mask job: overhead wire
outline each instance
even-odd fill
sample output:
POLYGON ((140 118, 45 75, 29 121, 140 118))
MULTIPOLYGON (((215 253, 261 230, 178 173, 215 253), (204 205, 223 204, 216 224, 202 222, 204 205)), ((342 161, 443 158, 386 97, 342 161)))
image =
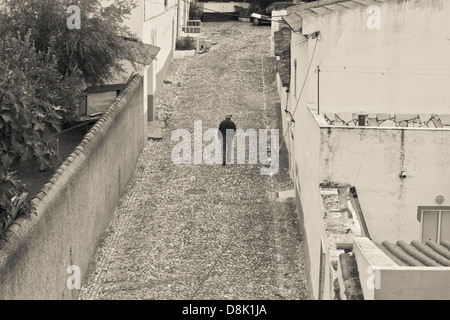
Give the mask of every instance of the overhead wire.
POLYGON ((305 40, 301 40, 294 42, 291 43, 291 46, 302 45, 302 44, 307 42, 309 39, 303 39, 305 40))
POLYGON ((310 36, 312 37, 310 38, 316 39, 313 51, 307 71, 305 77, 299 96, 297 100, 296 105, 292 114, 292 118, 293 118, 295 114, 297 109, 304 90, 306 83, 310 73, 310 70, 312 63, 313 62, 316 50, 318 41, 319 41, 319 36, 320 32, 317 32, 315 37, 310 36))
MULTIPOLYGON (((309 76, 309 71, 312 64, 315 53, 316 52, 317 42, 322 40, 324 38, 323 37, 318 30, 317 32, 311 33, 313 34, 306 35, 306 39, 299 41, 302 44, 306 42, 310 39, 316 39, 312 56, 309 65, 308 70, 305 77, 300 94, 296 102, 296 105, 293 113, 291 113, 288 109, 289 94, 289 90, 287 90, 287 96, 285 109, 285 113, 290 115, 291 119, 291 121, 295 123, 294 116, 298 106, 300 100, 307 80, 309 76)), ((282 137, 282 140, 279 146, 280 149, 282 145, 282 144, 287 142, 286 141, 286 137, 287 135, 290 131, 289 127, 282 137)))

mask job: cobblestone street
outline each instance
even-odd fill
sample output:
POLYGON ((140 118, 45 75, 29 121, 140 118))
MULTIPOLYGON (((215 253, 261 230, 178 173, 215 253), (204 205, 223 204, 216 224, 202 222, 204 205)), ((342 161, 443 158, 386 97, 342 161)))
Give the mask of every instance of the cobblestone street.
POLYGON ((114 217, 99 246, 84 280, 78 299, 258 299, 265 300, 288 299, 307 299, 307 286, 304 269, 302 236, 292 201, 277 201, 278 192, 293 189, 292 182, 287 179, 287 159, 285 151, 280 150, 280 171, 271 177, 259 173, 262 165, 238 164, 223 166, 219 164, 173 164, 170 153, 178 141, 171 141, 171 133, 177 129, 187 129, 192 135, 195 121, 202 120, 203 132, 210 128, 216 128, 228 113, 232 114, 237 127, 245 130, 249 129, 280 128, 280 144, 283 140, 279 120, 280 112, 274 104, 274 59, 269 56, 270 26, 255 27, 248 22, 209 22, 203 24, 205 33, 214 45, 208 52, 180 60, 174 60, 162 88, 157 93, 155 100, 164 127, 162 140, 149 140, 137 163, 135 175, 115 212, 114 217), (185 191, 200 190, 197 195, 185 191))

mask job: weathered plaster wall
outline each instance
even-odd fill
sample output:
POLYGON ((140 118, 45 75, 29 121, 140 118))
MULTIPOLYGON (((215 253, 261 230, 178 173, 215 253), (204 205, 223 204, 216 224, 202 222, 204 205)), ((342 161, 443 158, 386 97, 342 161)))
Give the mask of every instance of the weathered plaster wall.
POLYGON ((402 240, 409 242, 420 237, 420 223, 417 219, 417 206, 438 206, 435 200, 438 195, 444 196, 445 200, 441 205, 448 206, 450 192, 447 186, 450 176, 448 164, 450 145, 450 129, 355 127, 328 126, 324 119, 308 109, 299 107, 295 116, 294 139, 289 138, 291 145, 291 158, 294 168, 294 178, 303 225, 306 231, 307 247, 310 263, 310 275, 314 298, 318 298, 320 238, 324 233, 323 216, 323 208, 318 198, 320 194, 318 186, 322 183, 334 186, 345 185, 356 186, 361 207, 372 239, 377 242, 402 240), (399 177, 403 171, 407 178, 399 177))
MULTIPOLYGON (((321 244, 321 237, 325 234, 323 222, 323 212, 321 208, 322 201, 319 188, 320 165, 320 129, 309 110, 305 110, 306 100, 306 96, 294 91, 293 86, 295 76, 291 76, 291 87, 289 93, 288 110, 295 115, 295 126, 289 125, 290 131, 286 136, 286 140, 290 147, 290 161, 292 168, 293 179, 297 196, 297 208, 303 228, 306 230, 305 239, 305 248, 309 261, 307 261, 309 277, 309 291, 312 298, 317 299, 319 288, 320 252, 321 244), (295 138, 292 140, 291 132, 295 138)), ((308 48, 297 44, 305 38, 301 35, 297 34, 292 34, 292 53, 302 55, 307 54, 308 48)), ((307 71, 307 65, 298 62, 297 67, 297 79, 303 79, 307 71)), ((291 70, 295 70, 294 65, 294 61, 291 61, 291 70)))
POLYGON ((380 272, 381 285, 379 290, 375 290, 375 300, 450 300, 450 269, 447 267, 399 267, 393 270, 391 269, 382 269, 380 272))
POLYGON ((358 128, 330 127, 321 129, 322 142, 321 151, 321 166, 320 177, 321 181, 330 181, 335 183, 348 184, 356 186, 359 199, 372 239, 380 242, 384 240, 396 241, 403 240, 408 242, 420 238, 420 224, 417 218, 417 206, 438 206, 434 199, 439 195, 444 196, 445 200, 442 206, 448 205, 450 200, 450 191, 447 184, 450 179, 450 168, 448 164, 450 145, 450 129, 386 128, 358 128), (407 175, 403 180, 399 175, 403 171, 407 175))
MULTIPOLYGON (((377 4, 381 9, 381 29, 368 29, 367 22, 370 16, 366 11, 369 5, 354 9, 326 14, 305 16, 303 22, 303 34, 309 34, 319 30, 323 39, 318 42, 309 79, 308 101, 317 104, 317 74, 315 70, 320 64, 320 112, 356 112, 360 111, 394 113, 435 113, 450 114, 450 30, 448 26, 450 15, 450 2, 446 0, 408 0, 406 1, 389 1, 377 4)), ((309 64, 311 55, 302 58, 302 63, 309 64)), ((316 40, 310 39, 309 46, 313 47, 316 40)))
POLYGON ((67 273, 67 268, 72 265, 79 266, 82 278, 99 240, 111 219, 120 196, 133 174, 136 161, 144 146, 146 139, 146 121, 142 106, 144 95, 142 76, 135 76, 129 85, 119 96, 102 117, 88 133, 80 144, 61 166, 33 201, 38 215, 32 215, 31 219, 21 219, 8 230, 8 242, 0 240, 0 299, 75 299, 79 290, 67 288, 67 279, 73 274, 67 273))
POLYGON ((364 297, 365 300, 375 300, 375 286, 380 287, 380 275, 379 271, 375 271, 375 267, 380 268, 393 268, 399 266, 395 263, 369 239, 365 237, 357 237, 353 239, 353 251, 357 264, 360 282, 364 297))

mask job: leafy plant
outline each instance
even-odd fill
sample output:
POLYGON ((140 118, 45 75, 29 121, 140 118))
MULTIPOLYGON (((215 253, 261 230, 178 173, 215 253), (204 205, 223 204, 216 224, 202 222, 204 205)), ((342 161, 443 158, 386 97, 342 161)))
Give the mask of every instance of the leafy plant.
POLYGON ((250 3, 249 10, 249 15, 251 15, 253 13, 261 12, 262 8, 263 9, 270 4, 274 2, 273 0, 254 0, 250 3))
POLYGON ((192 50, 196 48, 195 43, 195 39, 192 37, 186 36, 188 37, 185 37, 177 38, 176 43, 176 50, 192 50))
POLYGON ((200 6, 196 5, 195 3, 191 3, 190 6, 189 11, 189 20, 201 20, 203 13, 203 11, 200 6))
POLYGON ((34 210, 30 203, 26 201, 27 193, 24 185, 19 182, 11 173, 5 172, 0 169, 0 238, 6 239, 6 235, 5 233, 7 229, 16 219, 20 214, 29 217, 30 213, 34 210))
POLYGON ((234 5, 235 10, 235 14, 239 15, 241 17, 249 17, 250 15, 250 10, 241 6, 234 5))
POLYGON ((19 34, 16 38, 8 35, 4 39, 0 41, 0 53, 5 67, 9 70, 20 70, 23 74, 29 84, 33 86, 35 96, 38 100, 47 102, 56 106, 61 106, 65 109, 64 116, 64 121, 69 122, 76 119, 78 114, 78 106, 83 96, 82 91, 85 86, 81 78, 81 73, 78 69, 74 68, 69 75, 64 76, 59 73, 57 61, 55 55, 50 52, 45 53, 37 50, 35 46, 31 41, 31 35, 29 33, 22 38, 19 34))

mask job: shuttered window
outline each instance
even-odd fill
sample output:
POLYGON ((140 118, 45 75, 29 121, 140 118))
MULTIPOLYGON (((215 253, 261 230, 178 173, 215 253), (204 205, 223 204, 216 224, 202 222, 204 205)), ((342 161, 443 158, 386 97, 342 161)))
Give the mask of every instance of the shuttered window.
POLYGON ((441 208, 438 207, 434 208, 424 208, 420 209, 420 215, 419 219, 422 223, 421 234, 421 239, 423 243, 429 240, 439 243, 444 240, 446 241, 450 241, 450 208, 441 208))

